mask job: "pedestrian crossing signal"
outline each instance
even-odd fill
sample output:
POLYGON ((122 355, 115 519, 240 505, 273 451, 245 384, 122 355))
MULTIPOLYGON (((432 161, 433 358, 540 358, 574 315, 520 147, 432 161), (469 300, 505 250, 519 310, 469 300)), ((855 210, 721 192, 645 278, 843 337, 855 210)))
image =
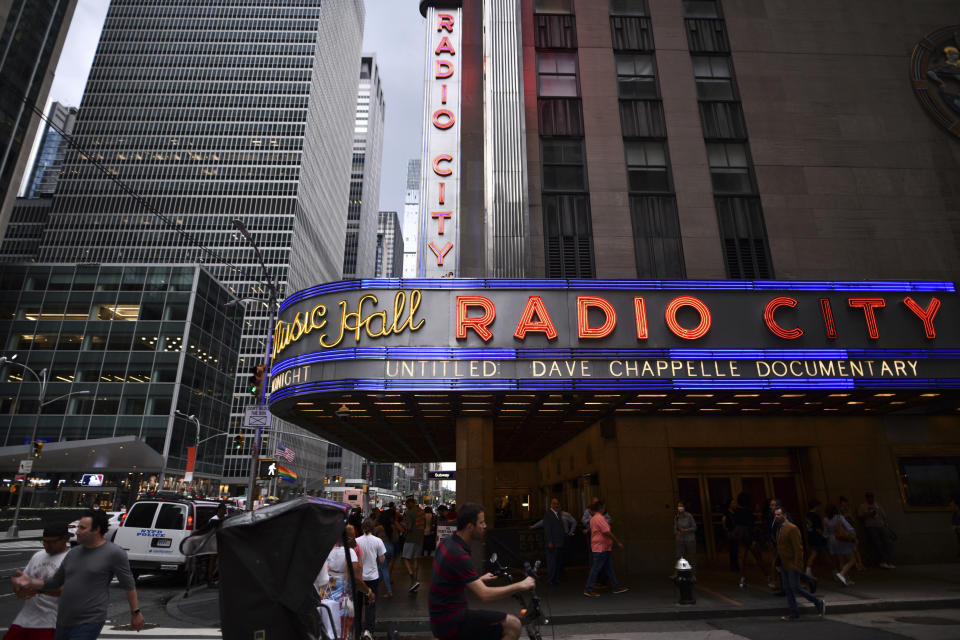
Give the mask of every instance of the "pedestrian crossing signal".
POLYGON ((236 451, 242 450, 245 438, 244 434, 237 434, 234 438, 234 447, 236 451))
POLYGON ((263 384, 265 367, 261 364, 255 367, 251 375, 251 379, 249 388, 250 394, 258 397, 261 395, 263 384))

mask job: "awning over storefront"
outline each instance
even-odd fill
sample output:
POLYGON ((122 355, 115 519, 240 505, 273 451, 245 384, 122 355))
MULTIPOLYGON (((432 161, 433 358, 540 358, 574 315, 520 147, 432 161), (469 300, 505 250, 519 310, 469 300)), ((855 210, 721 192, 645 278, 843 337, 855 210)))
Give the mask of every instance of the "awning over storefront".
POLYGON ((33 467, 31 473, 84 472, 159 472, 163 466, 163 458, 161 454, 144 442, 134 436, 123 436, 119 437, 44 443, 40 458, 31 458, 31 447, 27 445, 0 447, 0 471, 11 473, 18 471, 20 460, 33 459, 33 467))
POLYGON ((957 415, 960 410, 960 303, 953 282, 849 281, 406 280, 339 281, 294 293, 283 303, 275 333, 269 390, 271 412, 375 460, 429 461, 455 459, 455 421, 469 416, 493 420, 495 460, 537 459, 598 421, 623 416, 762 416, 922 414, 957 415))

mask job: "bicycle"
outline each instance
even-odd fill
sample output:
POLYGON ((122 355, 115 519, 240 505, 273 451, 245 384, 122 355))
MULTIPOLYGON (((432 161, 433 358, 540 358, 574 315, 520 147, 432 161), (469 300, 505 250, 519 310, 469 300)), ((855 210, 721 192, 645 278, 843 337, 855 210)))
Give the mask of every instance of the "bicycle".
MULTIPOLYGON (((523 593, 517 593, 512 596, 521 603, 520 616, 520 621, 527 634, 528 640, 542 640, 540 625, 548 625, 549 621, 544 615, 541 609, 541 600, 535 590, 530 592, 529 603, 523 593)), ((510 582, 514 582, 508 567, 498 563, 498 555, 494 552, 489 559, 492 574, 498 577, 506 578, 510 582)), ((538 559, 532 567, 529 562, 524 562, 523 573, 525 577, 527 576, 535 578, 542 564, 538 559)))

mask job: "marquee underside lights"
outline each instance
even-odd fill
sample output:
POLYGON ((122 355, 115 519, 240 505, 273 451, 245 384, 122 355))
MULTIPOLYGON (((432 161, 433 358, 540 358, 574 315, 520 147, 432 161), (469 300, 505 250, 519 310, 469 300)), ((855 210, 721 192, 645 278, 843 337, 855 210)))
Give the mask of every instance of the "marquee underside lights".
POLYGON ((952 282, 868 282, 538 281, 453 279, 431 280, 390 280, 334 282, 294 294, 283 303, 277 328, 270 401, 280 410, 302 396, 360 391, 613 391, 644 389, 670 390, 889 389, 960 389, 960 304, 952 282))

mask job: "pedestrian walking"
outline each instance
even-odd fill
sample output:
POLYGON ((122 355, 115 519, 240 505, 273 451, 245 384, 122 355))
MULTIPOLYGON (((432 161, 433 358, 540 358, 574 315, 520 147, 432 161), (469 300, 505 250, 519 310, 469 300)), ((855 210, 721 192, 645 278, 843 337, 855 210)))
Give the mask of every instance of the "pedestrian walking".
POLYGON ((363 638, 372 640, 376 622, 376 595, 379 585, 379 567, 385 560, 386 548, 381 539, 373 534, 375 522, 369 518, 363 521, 361 526, 363 535, 357 538, 357 546, 361 549, 362 579, 370 591, 360 595, 360 604, 362 608, 362 616, 363 638))
POLYGON ((347 525, 346 530, 347 544, 346 551, 339 540, 328 555, 327 562, 330 589, 326 595, 337 603, 340 623, 339 623, 341 638, 349 637, 357 610, 354 600, 349 571, 351 567, 347 565, 346 553, 349 553, 352 568, 353 582, 360 594, 373 595, 371 591, 362 578, 362 567, 356 552, 355 531, 351 525, 347 525))
POLYGON ((799 594, 814 604, 821 618, 825 615, 826 606, 823 600, 818 598, 800 585, 801 571, 804 564, 803 546, 799 528, 787 520, 785 512, 781 506, 774 510, 774 515, 779 527, 777 531, 776 548, 777 555, 780 561, 782 587, 787 599, 789 614, 782 620, 794 620, 800 618, 795 595, 799 594))
POLYGON ((957 558, 960 558, 960 497, 955 497, 950 499, 951 515, 951 528, 957 540, 958 547, 957 548, 957 558))
MULTIPOLYGON (((837 503, 838 512, 856 531, 859 520, 857 519, 849 502, 844 496, 839 496, 837 503)), ((861 571, 865 569, 862 559, 861 549, 858 545, 854 553, 855 565, 856 570, 861 571)), ((864 538, 857 532, 856 536, 858 540, 864 538)))
POLYGON ((102 510, 87 510, 80 519, 76 531, 78 545, 67 553, 56 572, 51 577, 44 579, 19 570, 12 580, 14 587, 38 592, 61 591, 57 611, 55 640, 91 640, 98 637, 107 617, 110 581, 115 577, 124 591, 131 611, 131 625, 137 632, 142 629, 145 621, 138 603, 138 598, 126 551, 103 537, 109 529, 108 515, 102 510))
POLYGON ((866 492, 865 501, 858 509, 857 516, 862 524, 867 537, 877 558, 879 567, 886 569, 894 569, 895 567, 892 563, 892 542, 893 536, 889 528, 886 513, 880 504, 876 502, 873 492, 866 492))
POLYGON ((550 502, 550 507, 540 521, 528 528, 533 529, 542 528, 544 532, 544 540, 547 569, 547 582, 554 585, 559 584, 563 558, 562 554, 567 538, 567 527, 562 516, 559 499, 553 497, 550 502))
POLYGON ((613 534, 610 526, 605 517, 605 508, 603 502, 598 500, 591 505, 592 516, 589 522, 590 526, 591 549, 593 560, 584 591, 584 595, 590 597, 600 597, 593 589, 597 577, 603 572, 608 579, 615 595, 628 591, 628 587, 620 586, 616 578, 610 557, 613 543, 616 543, 621 550, 624 546, 613 534))
POLYGON ((378 561, 378 573, 380 581, 384 585, 386 592, 383 596, 385 598, 392 598, 393 594, 390 578, 389 563, 392 558, 393 552, 393 547, 390 536, 387 532, 382 511, 373 532, 384 544, 385 553, 383 561, 378 561))
POLYGON ((678 501, 673 527, 675 539, 675 561, 684 558, 689 562, 693 575, 696 576, 696 537, 697 525, 693 516, 686 509, 684 501, 678 501))
MULTIPOLYGON (((18 587, 14 584, 14 594, 25 602, 4 636, 3 640, 54 640, 60 590, 42 591, 38 592, 18 587)), ((35 552, 24 569, 25 574, 45 581, 57 572, 67 553, 67 546, 69 535, 65 524, 46 526, 42 537, 43 550, 35 552)))
POLYGON ((857 540, 855 528, 841 515, 837 506, 833 505, 828 505, 825 510, 826 520, 824 524, 824 533, 828 542, 828 548, 835 561, 837 569, 834 573, 835 578, 845 586, 851 586, 855 583, 848 577, 856 563, 856 546, 857 540))
POLYGON ((407 592, 416 593, 420 586, 419 577, 419 564, 423 549, 425 520, 423 512, 412 497, 407 499, 403 525, 406 535, 406 540, 403 546, 402 559, 409 575, 411 585, 407 592))
POLYGON ((813 570, 814 563, 819 554, 826 554, 828 551, 827 544, 827 540, 824 534, 824 524, 819 512, 821 505, 820 500, 814 499, 809 501, 808 506, 808 511, 805 517, 804 523, 807 537, 808 553, 805 572, 807 576, 814 577, 813 570))
POLYGON ((437 519, 431 507, 423 507, 424 517, 424 532, 423 555, 429 557, 433 555, 435 549, 437 532, 436 529, 437 519))
POLYGON ((733 518, 734 526, 733 535, 737 542, 738 552, 738 564, 740 572, 739 585, 743 589, 746 585, 745 569, 748 554, 752 554, 757 566, 763 574, 767 584, 771 584, 771 578, 762 559, 760 544, 760 539, 758 535, 754 513, 750 509, 750 496, 742 491, 737 497, 737 505, 734 511, 733 518))

